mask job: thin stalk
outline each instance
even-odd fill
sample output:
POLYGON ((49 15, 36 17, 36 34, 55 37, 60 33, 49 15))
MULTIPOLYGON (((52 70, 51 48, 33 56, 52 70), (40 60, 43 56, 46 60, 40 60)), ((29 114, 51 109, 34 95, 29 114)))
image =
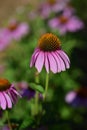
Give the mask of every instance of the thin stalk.
MULTIPOLYGON (((35 115, 37 115, 39 111, 39 95, 38 91, 36 91, 35 98, 35 115)), ((38 85, 39 81, 39 76, 38 72, 36 72, 35 79, 35 83, 37 83, 38 85)))
POLYGON ((7 110, 6 111, 6 115, 8 123, 9 129, 12 130, 11 121, 10 123, 9 114, 7 110))
POLYGON ((39 110, 39 104, 38 106, 39 102, 38 104, 39 99, 39 95, 37 91, 36 90, 35 99, 35 115, 37 115, 39 110))
POLYGON ((46 77, 45 88, 44 97, 44 101, 46 98, 48 89, 49 79, 49 74, 47 72, 46 77))

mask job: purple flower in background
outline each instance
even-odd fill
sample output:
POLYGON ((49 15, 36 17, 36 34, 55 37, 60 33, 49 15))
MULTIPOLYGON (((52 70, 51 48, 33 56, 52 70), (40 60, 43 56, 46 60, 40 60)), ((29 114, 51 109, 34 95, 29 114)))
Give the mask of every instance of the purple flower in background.
MULTIPOLYGON (((48 24, 51 28, 58 29, 59 33, 62 35, 66 34, 68 32, 75 32, 83 28, 84 26, 84 24, 77 16, 71 15, 71 17, 69 13, 68 15, 62 15, 58 17, 54 18, 50 20, 49 20, 48 24)), ((67 14, 69 12, 65 13, 67 14)))
POLYGON ((63 10, 66 6, 70 0, 48 0, 48 3, 50 7, 53 12, 57 12, 57 13, 61 11, 63 11, 63 10))
POLYGON ((43 67, 44 65, 48 74, 50 70, 51 71, 54 73, 55 73, 59 72, 64 71, 70 67, 70 61, 68 57, 64 51, 62 50, 60 44, 61 46, 61 43, 59 39, 55 35, 50 33, 47 33, 43 35, 42 36, 39 40, 38 46, 35 50, 32 56, 30 64, 30 67, 35 66, 38 71, 38 72, 42 72, 41 71, 43 67))
POLYGON ((69 5, 68 3, 64 9, 63 8, 62 15, 68 17, 69 17, 75 14, 76 11, 74 7, 73 9, 73 7, 69 2, 69 5))
MULTIPOLYGON (((22 96, 23 97, 29 100, 35 97, 36 92, 34 92, 36 91, 29 86, 31 85, 27 85, 29 84, 25 81, 20 81, 22 82, 17 82, 15 85, 18 91, 22 96)), ((41 93, 37 93, 39 94, 39 99, 43 99, 43 97, 41 93)))
POLYGON ((9 84, 11 83, 6 79, 0 79, 0 107, 4 110, 7 108, 12 108, 12 103, 15 103, 17 100, 17 96, 20 96, 18 92, 16 90, 13 84, 9 84))
POLYGON ((2 130, 10 130, 10 128, 6 125, 2 127, 2 130))
POLYGON ((15 85, 20 94, 22 95, 24 92, 28 87, 29 86, 27 82, 25 81, 20 81, 22 82, 17 82, 15 85))
POLYGON ((65 101, 69 104, 70 104, 75 107, 80 107, 78 106, 87 107, 87 87, 82 87, 78 89, 77 90, 68 92, 65 97, 65 101))
POLYGON ((43 19, 47 19, 49 16, 51 12, 51 10, 48 4, 44 3, 42 4, 41 4, 38 10, 38 11, 40 15, 43 19))
POLYGON ((16 21, 14 20, 10 22, 8 28, 7 27, 8 32, 8 35, 13 39, 18 41, 22 39, 21 38, 28 34, 29 30, 29 25, 26 23, 25 22, 19 23, 16 21))
POLYGON ((22 95, 22 97, 24 97, 28 99, 29 100, 34 97, 36 92, 34 92, 36 91, 30 88, 26 88, 28 89, 25 89, 22 95))
POLYGON ((46 2, 41 4, 39 8, 39 12, 40 12, 42 18, 48 18, 50 14, 54 12, 55 14, 55 12, 58 13, 61 11, 63 11, 63 10, 69 1, 70 0, 47 0, 46 2))
POLYGON ((10 44, 11 38, 9 37, 7 29, 0 29, 0 51, 4 51, 2 50, 6 49, 6 47, 10 44))
POLYGON ((35 96, 35 90, 31 89, 26 81, 24 81, 16 83, 17 88, 19 92, 22 96, 23 97, 24 97, 30 100, 32 98, 35 96))

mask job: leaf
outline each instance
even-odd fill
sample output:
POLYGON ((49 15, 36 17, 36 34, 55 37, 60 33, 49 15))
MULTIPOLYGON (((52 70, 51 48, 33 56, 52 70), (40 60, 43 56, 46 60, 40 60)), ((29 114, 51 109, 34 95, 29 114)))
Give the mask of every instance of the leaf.
POLYGON ((24 130, 28 127, 29 127, 33 124, 34 120, 32 117, 29 116, 25 118, 22 123, 19 129, 20 130, 24 130))
POLYGON ((30 87, 35 90, 41 93, 44 93, 44 88, 40 85, 34 83, 30 83, 30 87))

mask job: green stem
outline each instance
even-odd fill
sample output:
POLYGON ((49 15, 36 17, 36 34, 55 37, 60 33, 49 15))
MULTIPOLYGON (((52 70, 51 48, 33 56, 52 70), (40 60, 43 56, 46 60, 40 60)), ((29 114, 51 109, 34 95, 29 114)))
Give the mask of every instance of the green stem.
POLYGON ((38 107, 39 95, 37 91, 36 90, 35 99, 35 115, 39 114, 38 113, 38 107))
POLYGON ((9 129, 12 130, 11 121, 10 123, 9 114, 7 110, 6 109, 6 114, 8 122, 9 129))
POLYGON ((35 77, 35 82, 38 83, 39 83, 39 75, 37 71, 35 77))
POLYGON ((49 74, 47 72, 46 79, 45 88, 44 97, 44 101, 46 99, 48 87, 49 81, 49 74))
MULTIPOLYGON (((35 107, 34 111, 35 109, 34 114, 37 115, 39 110, 38 104, 39 106, 39 95, 38 91, 36 91, 35 98, 35 107)), ((38 85, 39 81, 39 76, 38 72, 36 72, 35 79, 35 83, 37 83, 38 85)))

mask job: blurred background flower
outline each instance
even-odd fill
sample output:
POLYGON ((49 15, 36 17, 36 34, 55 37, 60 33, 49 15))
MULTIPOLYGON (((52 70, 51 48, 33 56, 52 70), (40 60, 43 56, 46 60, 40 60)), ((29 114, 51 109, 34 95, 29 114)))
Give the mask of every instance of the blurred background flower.
MULTIPOLYGON (((73 15, 72 16, 69 9, 66 13, 66 11, 64 12, 63 13, 63 14, 58 17, 54 18, 50 20, 49 21, 48 23, 51 28, 59 29, 58 30, 61 35, 67 34, 65 33, 69 32, 75 32, 81 29, 83 29, 84 25, 84 24, 77 16, 73 15), (68 12, 69 10, 69 14, 68 12)), ((72 13, 72 10, 71 11, 72 13)))
POLYGON ((6 31, 9 33, 7 34, 11 39, 19 41, 20 40, 26 35, 29 33, 29 25, 25 22, 20 23, 15 20, 11 20, 8 25, 6 29, 6 31))
POLYGON ((67 94, 65 98, 66 102, 70 104, 75 107, 87 107, 87 87, 81 87, 79 88, 75 91, 71 91, 67 94))

